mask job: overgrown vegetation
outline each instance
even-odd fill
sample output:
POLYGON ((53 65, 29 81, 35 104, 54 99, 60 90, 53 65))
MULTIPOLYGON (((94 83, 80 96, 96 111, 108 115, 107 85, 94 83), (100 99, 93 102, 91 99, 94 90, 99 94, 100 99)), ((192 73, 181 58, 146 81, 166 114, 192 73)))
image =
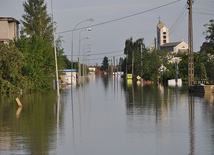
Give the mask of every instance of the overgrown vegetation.
MULTIPOLYGON (((47 7, 44 0, 27 0, 23 5, 25 13, 21 22, 23 26, 21 29, 21 35, 20 39, 12 41, 8 44, 0 46, 0 55, 1 53, 0 62, 0 93, 17 93, 21 91, 27 92, 32 91, 43 91, 52 89, 53 81, 55 77, 55 64, 53 42, 53 24, 50 17, 47 12, 47 7)), ((63 49, 61 46, 61 37, 56 42, 57 48, 58 64, 60 68, 64 68, 68 60, 63 55, 63 49)))

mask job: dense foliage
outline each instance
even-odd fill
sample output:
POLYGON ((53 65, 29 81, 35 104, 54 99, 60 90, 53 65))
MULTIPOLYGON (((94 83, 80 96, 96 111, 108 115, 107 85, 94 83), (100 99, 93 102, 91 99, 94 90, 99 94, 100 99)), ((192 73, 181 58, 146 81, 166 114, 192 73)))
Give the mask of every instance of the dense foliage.
POLYGON ((1 54, 0 61, 0 93, 15 93, 19 92, 21 88, 25 85, 25 78, 22 76, 21 71, 21 70, 24 65, 24 61, 23 63, 24 57, 24 56, 15 45, 12 41, 10 44, 4 44, 0 46, 0 56, 1 54))
POLYGON ((207 76, 211 82, 212 81, 214 84, 214 73, 213 75, 214 71, 214 21, 212 18, 208 23, 204 25, 206 30, 205 29, 205 33, 204 31, 206 41, 201 47, 201 51, 200 51, 202 55, 205 55, 203 56, 207 57, 207 61, 205 65, 207 72, 207 76))
MULTIPOLYGON (((9 44, 4 45, 0 46, 0 52, 1 56, 0 61, 0 93, 16 93, 22 91, 26 92, 33 91, 40 91, 49 90, 53 88, 53 81, 55 78, 55 62, 53 42, 53 26, 51 18, 47 12, 47 7, 43 0, 28 0, 23 3, 25 13, 21 21, 23 25, 20 39, 13 41, 9 44)), ((56 47, 59 70, 62 68, 68 67, 69 61, 63 54, 63 49, 61 46, 61 37, 56 40, 56 47)))
POLYGON ((100 69, 103 71, 109 72, 108 71, 109 65, 109 61, 108 57, 105 56, 103 59, 103 61, 100 69))
POLYGON ((49 89, 52 85, 52 80, 54 79, 55 75, 55 66, 53 50, 52 46, 49 43, 42 39, 38 37, 34 37, 30 38, 23 38, 16 42, 17 47, 22 51, 25 56, 24 63, 25 64, 22 68, 22 75, 25 76, 28 82, 28 86, 25 88, 27 91, 32 90, 44 90, 49 89))
POLYGON ((22 33, 27 35, 28 36, 36 36, 41 38, 44 40, 51 42, 53 38, 53 29, 51 17, 48 15, 47 10, 47 6, 44 1, 45 0, 27 0, 27 2, 24 2, 23 5, 25 13, 22 17, 23 17, 23 21, 22 19, 21 21, 23 25, 22 33))

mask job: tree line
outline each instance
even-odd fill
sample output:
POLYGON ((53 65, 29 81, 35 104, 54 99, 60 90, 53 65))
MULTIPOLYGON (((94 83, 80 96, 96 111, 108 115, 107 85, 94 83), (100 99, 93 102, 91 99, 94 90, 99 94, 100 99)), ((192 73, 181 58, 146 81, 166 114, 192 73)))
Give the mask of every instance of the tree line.
MULTIPOLYGON (((150 80, 156 82, 161 82, 159 81, 165 82, 169 79, 174 79, 176 75, 175 70, 176 64, 173 62, 168 61, 174 57, 178 57, 182 60, 178 64, 178 77, 182 78, 182 80, 188 80, 188 52, 181 54, 171 54, 170 52, 157 50, 155 49, 152 50, 145 47, 144 40, 143 38, 138 39, 134 42, 132 38, 130 38, 125 41, 125 45, 124 52, 125 58, 120 58, 119 65, 122 71, 126 74, 133 74, 133 77, 141 76, 145 80, 150 80), (164 66, 165 70, 163 72, 160 68, 164 66)), ((201 47, 201 50, 198 52, 194 52, 194 60, 195 80, 205 80, 210 82, 208 83, 214 83, 214 24, 214 20, 210 20, 209 23, 204 25, 206 29, 204 33, 206 41, 201 47)), ((104 57, 101 67, 104 70, 108 72, 109 66, 109 61, 108 57, 104 57)))
MULTIPOLYGON (((51 17, 47 12, 47 4, 44 3, 44 0, 27 0, 23 5, 25 13, 22 17, 21 21, 22 25, 19 39, 10 41, 10 43, 1 45, 0 50, 1 57, 0 58, 0 93, 16 93, 20 91, 26 92, 35 91, 41 91, 48 90, 52 89, 53 85, 53 79, 55 79, 55 68, 53 40, 53 32, 54 28, 51 17)), ((69 61, 66 56, 63 55, 63 49, 61 45, 62 41, 60 37, 56 41, 57 55, 59 68, 65 68, 69 61)))

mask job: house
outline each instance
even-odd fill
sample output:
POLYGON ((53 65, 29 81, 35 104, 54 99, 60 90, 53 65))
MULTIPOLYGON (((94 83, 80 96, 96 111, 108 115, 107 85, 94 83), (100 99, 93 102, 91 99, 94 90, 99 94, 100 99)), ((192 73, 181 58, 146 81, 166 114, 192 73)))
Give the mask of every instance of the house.
POLYGON ((166 24, 162 23, 159 19, 159 23, 157 25, 157 49, 160 50, 168 51, 172 53, 173 54, 180 54, 184 52, 187 52, 188 48, 188 44, 183 41, 175 42, 170 42, 169 33, 169 29, 164 25, 166 24))
POLYGON ((63 77, 61 77, 64 83, 71 84, 76 84, 76 76, 77 72, 76 74, 76 69, 65 69, 60 71, 62 76, 63 77))
POLYGON ((167 51, 169 51, 173 54, 179 54, 186 53, 188 50, 188 44, 183 41, 179 42, 176 42, 166 43, 161 46, 160 45, 160 50, 167 51))
POLYGON ((0 17, 0 45, 4 43, 9 43, 10 40, 17 39, 19 38, 19 26, 20 22, 17 20, 11 17, 0 17))

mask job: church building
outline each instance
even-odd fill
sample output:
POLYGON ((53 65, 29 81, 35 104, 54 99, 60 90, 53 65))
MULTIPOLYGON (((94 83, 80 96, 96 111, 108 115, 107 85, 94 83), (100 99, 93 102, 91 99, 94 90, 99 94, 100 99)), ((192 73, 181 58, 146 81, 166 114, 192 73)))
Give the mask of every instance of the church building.
POLYGON ((188 44, 183 41, 175 42, 170 42, 169 34, 169 30, 159 19, 159 23, 157 25, 157 50, 169 51, 170 52, 173 54, 180 54, 186 52, 187 52, 188 48, 188 44))

